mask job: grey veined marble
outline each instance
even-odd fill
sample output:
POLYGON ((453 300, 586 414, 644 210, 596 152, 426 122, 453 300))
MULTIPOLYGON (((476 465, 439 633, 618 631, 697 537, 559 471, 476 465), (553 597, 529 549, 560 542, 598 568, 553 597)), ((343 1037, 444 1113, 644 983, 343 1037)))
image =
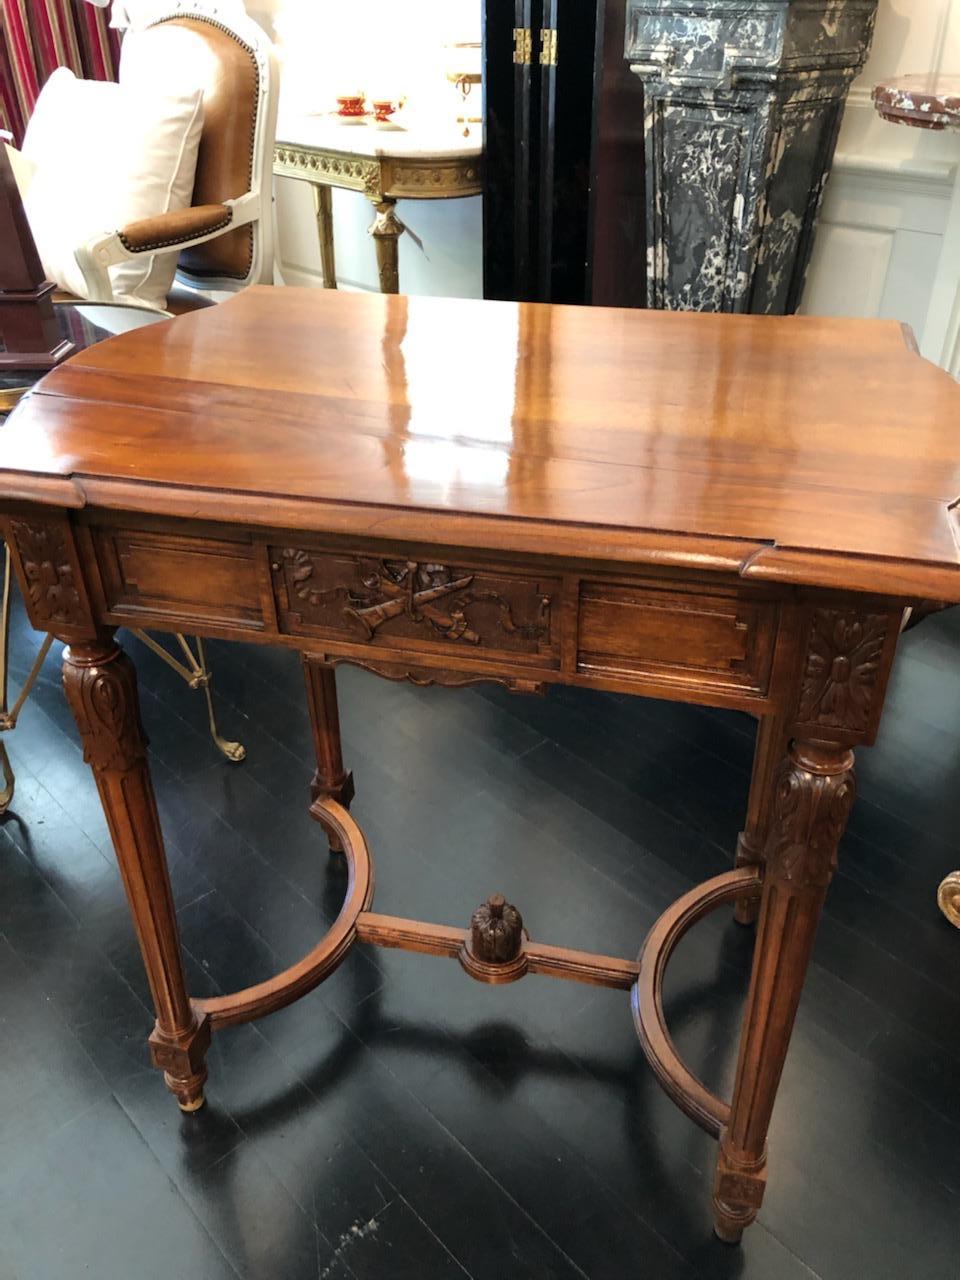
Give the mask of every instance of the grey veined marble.
POLYGON ((878 0, 627 0, 626 58, 645 84, 647 302, 656 308, 769 313, 793 312, 800 301, 820 206, 850 85, 864 64, 872 37, 878 0))

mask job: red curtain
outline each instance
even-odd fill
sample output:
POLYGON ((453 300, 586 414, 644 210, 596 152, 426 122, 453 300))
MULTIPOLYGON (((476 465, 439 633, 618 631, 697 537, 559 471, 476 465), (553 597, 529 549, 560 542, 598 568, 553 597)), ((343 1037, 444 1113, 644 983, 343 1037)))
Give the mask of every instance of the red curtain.
POLYGON ((18 146, 40 89, 53 70, 66 65, 79 77, 90 79, 115 79, 119 56, 118 32, 108 27, 108 11, 79 0, 0 0, 0 128, 11 131, 18 146))

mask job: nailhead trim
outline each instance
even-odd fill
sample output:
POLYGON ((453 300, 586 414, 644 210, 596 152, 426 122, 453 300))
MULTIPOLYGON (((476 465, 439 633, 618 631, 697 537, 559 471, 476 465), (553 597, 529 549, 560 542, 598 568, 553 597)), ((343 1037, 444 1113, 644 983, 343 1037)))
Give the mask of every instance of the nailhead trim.
MULTIPOLYGON (((247 53, 254 71, 255 93, 253 108, 254 123, 250 133, 247 191, 251 188, 254 167, 255 153, 256 122, 260 100, 260 80, 259 67, 255 50, 243 41, 237 33, 224 24, 205 14, 181 12, 168 14, 149 25, 158 26, 165 23, 191 20, 206 23, 234 40, 247 53)), ((229 278, 244 279, 249 273, 253 258, 253 228, 249 227, 249 253, 246 270, 242 273, 226 271, 212 268, 205 272, 193 272, 199 276, 204 275, 229 278)), ((177 239, 166 243, 177 244, 177 239)))
POLYGON ((227 216, 211 226, 203 228, 198 232, 194 231, 175 237, 154 241, 134 247, 122 232, 118 232, 119 239, 125 248, 130 252, 146 252, 177 245, 191 240, 198 234, 204 234, 218 231, 230 225, 232 221, 232 212, 228 212, 227 216))

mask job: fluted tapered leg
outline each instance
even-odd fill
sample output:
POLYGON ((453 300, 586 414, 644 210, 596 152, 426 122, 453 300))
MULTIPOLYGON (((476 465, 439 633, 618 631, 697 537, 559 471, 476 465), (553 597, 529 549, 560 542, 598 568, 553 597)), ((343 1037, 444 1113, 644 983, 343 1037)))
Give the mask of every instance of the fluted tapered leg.
MULTIPOLYGON (((338 706, 334 666, 304 654, 303 663, 309 709, 317 763, 310 787, 311 799, 331 798, 348 808, 354 794, 353 775, 343 767, 338 706)), ((332 850, 339 851, 340 844, 331 833, 330 844, 332 850)))
POLYGON ((166 1082, 184 1111, 197 1110, 203 1103, 203 1085, 207 1075, 204 1060, 210 1037, 209 1024, 192 1008, 186 988, 178 930, 162 835, 146 754, 147 741, 141 723, 136 677, 133 665, 108 632, 91 642, 71 645, 64 653, 62 681, 82 739, 85 761, 93 770, 135 926, 156 1012, 156 1024, 148 1040, 153 1064, 164 1071, 166 1082))
MULTIPOLYGON (((735 866, 762 866, 766 840, 772 815, 777 773, 781 768, 788 743, 788 739, 782 718, 774 713, 761 717, 758 728, 745 827, 738 837, 735 866)), ((735 919, 741 924, 754 924, 758 918, 760 903, 756 896, 737 900, 735 907, 735 919)))
POLYGON ((794 742, 777 776, 765 853, 766 867, 752 974, 745 1013, 729 1123, 721 1135, 713 1201, 717 1236, 734 1243, 756 1216, 765 1190, 767 1133, 823 903, 836 866, 837 850, 854 797, 853 753, 847 749, 811 742, 794 742))

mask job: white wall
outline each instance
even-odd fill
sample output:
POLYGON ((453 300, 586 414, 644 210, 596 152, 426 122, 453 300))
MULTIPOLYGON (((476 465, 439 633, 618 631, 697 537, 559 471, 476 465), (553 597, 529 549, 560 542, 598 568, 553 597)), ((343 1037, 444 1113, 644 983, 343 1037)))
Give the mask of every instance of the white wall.
MULTIPOLYGON (((408 95, 408 111, 450 111, 452 125, 456 110, 456 92, 445 82, 442 46, 451 40, 480 40, 481 0, 412 0, 404 5, 391 0, 367 0, 361 5, 332 4, 330 0, 248 0, 248 8, 269 14, 283 59, 281 113, 329 109, 337 95, 362 86, 369 94, 408 95)), ((404 293, 475 297, 482 296, 482 217, 480 196, 442 201, 399 201, 397 214, 416 236, 404 235, 399 242, 400 284, 404 293)), ((277 179, 278 271, 287 284, 321 286, 322 279, 311 192, 307 183, 289 177, 277 179)), ((333 195, 335 248, 338 283, 343 287, 373 291, 378 289, 375 248, 367 230, 373 219, 373 208, 362 194, 336 190, 333 195)))
MULTIPOLYGON (((399 241, 400 285, 403 293, 468 297, 482 297, 482 216, 480 196, 442 201, 398 201, 397 214, 422 243, 422 250, 412 236, 406 233, 399 241)), ((321 286, 322 282, 319 249, 310 190, 306 183, 290 178, 278 178, 277 183, 278 254, 280 274, 287 285, 321 286)), ((336 269, 339 286, 376 292, 378 288, 375 248, 367 230, 373 219, 373 207, 361 193, 335 190, 333 196, 336 269)))
MULTIPOLYGON (((926 354, 960 375, 960 199, 952 201, 960 151, 960 133, 937 133, 888 124, 878 117, 869 98, 873 85, 887 76, 938 69, 960 72, 960 0, 880 0, 875 42, 867 67, 851 92, 810 271, 803 309, 814 314, 878 316, 900 319, 912 326, 926 354), (956 230, 945 234, 952 215, 956 230)), ((406 292, 480 297, 482 284, 481 200, 474 198, 444 202, 401 202, 398 212, 423 242, 423 252, 409 235, 400 241, 401 288, 406 292)), ((310 194, 305 184, 292 179, 278 180, 279 259, 283 278, 290 284, 320 285, 319 253, 310 194)), ((337 191, 334 200, 338 279, 348 288, 377 289, 374 249, 366 230, 373 215, 368 202, 359 194, 337 191)), ((287 93, 309 91, 318 103, 345 58, 340 37, 321 55, 312 39, 288 67, 287 93), (314 65, 315 77, 304 71, 314 65)), ((424 30, 433 5, 458 5, 461 23, 478 16, 480 0, 415 0, 392 10, 406 15, 413 35, 424 30)), ((274 18, 282 36, 285 22, 307 4, 315 22, 328 0, 248 0, 248 6, 274 18)), ((378 21, 368 6, 364 12, 368 29, 378 21)))
POLYGON ((960 261, 951 263, 951 247, 960 251, 960 228, 945 239, 960 151, 960 133, 928 131, 885 123, 875 112, 870 97, 873 86, 885 77, 932 70, 960 71, 960 0, 881 0, 873 49, 864 73, 851 91, 808 278, 803 310, 815 314, 895 317, 911 325, 926 355, 951 368, 955 364, 954 343, 950 335, 951 313, 960 276, 960 261), (936 285, 942 295, 933 307, 936 285))

